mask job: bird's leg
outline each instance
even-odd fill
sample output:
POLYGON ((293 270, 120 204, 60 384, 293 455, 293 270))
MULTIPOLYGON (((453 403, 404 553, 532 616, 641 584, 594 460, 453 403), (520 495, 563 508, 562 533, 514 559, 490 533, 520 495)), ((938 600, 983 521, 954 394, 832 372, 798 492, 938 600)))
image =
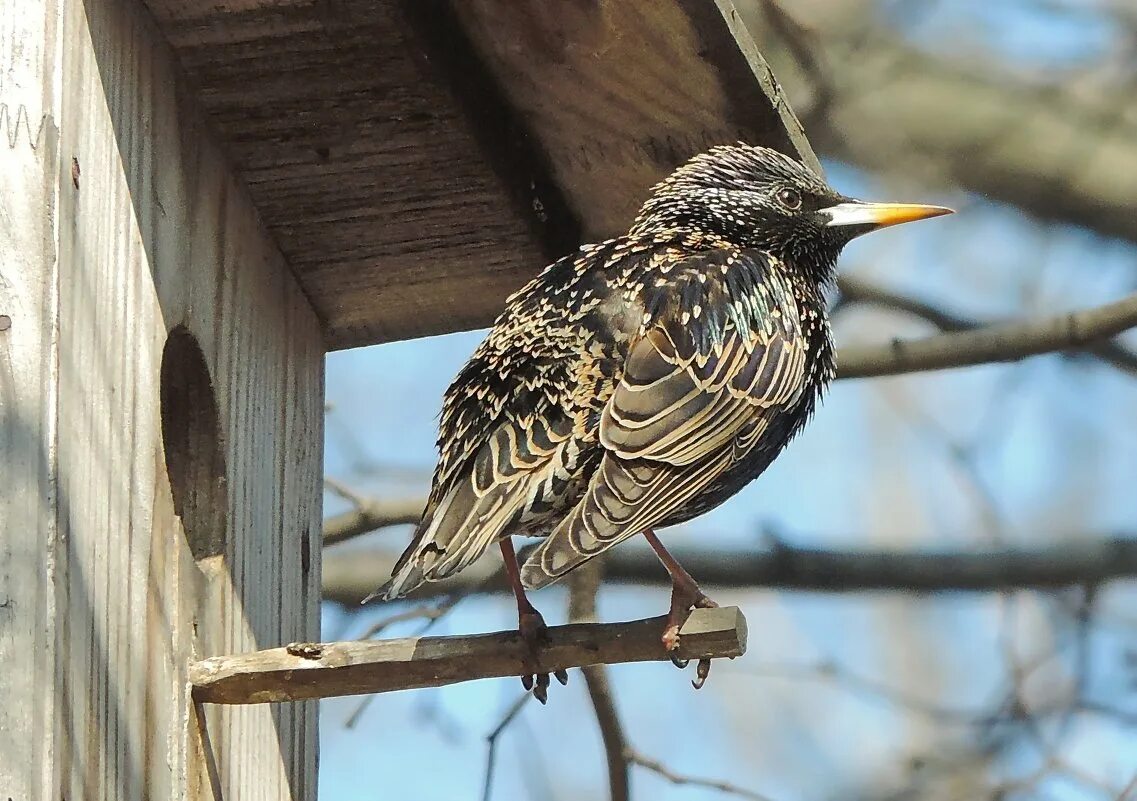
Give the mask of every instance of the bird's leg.
MULTIPOLYGON (((693 608, 713 608, 719 605, 704 593, 694 579, 665 548, 653 531, 649 529, 644 532, 644 536, 670 575, 673 585, 670 609, 667 618, 667 624, 661 637, 664 646, 671 654, 671 660, 678 668, 686 667, 688 661, 679 659, 675 653, 679 646, 679 631, 693 608)), ((700 689, 709 674, 710 659, 701 659, 697 668, 697 677, 693 684, 696 689, 700 689)))
MULTIPOLYGON (((530 653, 526 672, 521 675, 522 684, 527 691, 531 690, 536 698, 543 704, 547 702, 547 692, 549 684, 549 674, 538 672, 539 661, 538 650, 547 637, 547 627, 542 615, 531 603, 526 596, 520 577, 520 570, 511 537, 507 536, 499 541, 506 572, 517 603, 518 611, 518 629, 530 653)), ((566 670, 557 670, 554 675, 563 684, 567 684, 568 678, 566 670)))

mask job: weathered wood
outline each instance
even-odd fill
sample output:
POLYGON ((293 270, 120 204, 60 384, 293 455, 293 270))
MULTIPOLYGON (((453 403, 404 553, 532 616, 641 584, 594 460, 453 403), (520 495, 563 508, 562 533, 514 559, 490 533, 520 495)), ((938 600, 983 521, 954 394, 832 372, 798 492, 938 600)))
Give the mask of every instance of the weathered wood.
POLYGON ((335 3, 251 2, 232 0, 153 0, 149 5, 181 59, 258 208, 323 320, 330 347, 341 347, 473 327, 485 323, 507 294, 546 262, 527 220, 521 219, 435 64, 425 59, 402 4, 391 0, 339 0, 335 3))
MULTIPOLYGON (((256 653, 210 658, 194 664, 189 671, 195 699, 203 702, 218 704, 258 704, 432 687, 479 679, 516 676, 524 672, 527 647, 515 630, 470 636, 422 637, 389 640, 324 643, 300 643, 256 653)), ((632 622, 605 624, 573 624, 549 628, 548 642, 538 653, 542 672, 592 665, 665 660, 669 658, 660 641, 665 619, 661 617, 632 622)), ((737 607, 694 610, 681 631, 679 655, 686 659, 737 657, 746 652, 747 622, 737 607)))
POLYGON ((238 180, 230 173, 146 10, 133 0, 0 0, 0 99, 8 140, 0 140, 0 312, 12 321, 0 334, 0 628, 0 795, 23 801, 177 799, 314 799, 316 705, 251 710, 209 709, 205 724, 210 746, 203 746, 188 687, 188 663, 205 656, 318 637, 320 508, 323 343, 317 319, 238 180))
POLYGON ((59 801, 53 779, 58 760, 53 711, 56 686, 53 631, 59 616, 54 591, 56 579, 52 556, 57 534, 54 479, 56 474, 55 406, 57 399, 55 338, 57 310, 50 301, 56 278, 52 210, 58 170, 57 98, 51 78, 51 55, 58 45, 58 23, 50 7, 21 0, 0 0, 0 315, 7 320, 0 329, 0 671, 0 798, 24 801, 59 801))
POLYGON ((542 0, 464 0, 453 5, 475 45, 547 151, 557 177, 589 238, 603 238, 625 232, 650 187, 691 155, 717 144, 749 139, 802 157, 816 170, 821 170, 786 105, 771 94, 777 89, 729 0, 679 0, 626 0, 604 3, 561 3, 554 14, 542 0), (742 52, 735 35, 747 37, 747 53, 742 52))
POLYGON ((713 144, 743 139, 784 149, 817 166, 805 138, 729 0, 621 0, 617 2, 550 2, 546 0, 344 0, 298 3, 291 0, 145 0, 175 49, 257 206, 322 319, 329 348, 339 348, 481 326, 491 321, 509 293, 579 239, 596 240, 624 231, 650 186, 688 156, 713 144))

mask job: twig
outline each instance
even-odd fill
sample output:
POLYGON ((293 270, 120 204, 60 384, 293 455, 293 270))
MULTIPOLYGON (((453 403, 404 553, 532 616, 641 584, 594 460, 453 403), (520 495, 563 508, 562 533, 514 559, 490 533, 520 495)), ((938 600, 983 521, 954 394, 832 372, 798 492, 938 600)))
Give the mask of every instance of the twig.
POLYGON ((355 496, 356 509, 330 517, 324 521, 323 532, 323 545, 328 546, 383 528, 398 525, 417 524, 421 518, 425 501, 415 498, 411 498, 383 501, 355 496))
MULTIPOLYGON (((918 317, 944 332, 959 332, 982 328, 984 324, 974 319, 947 311, 935 305, 906 296, 891 292, 881 287, 853 277, 845 276, 838 281, 842 300, 849 303, 869 304, 918 317)), ((1089 345, 1082 351, 1070 351, 1063 354, 1074 357, 1089 353, 1120 370, 1137 375, 1137 354, 1115 341, 1105 341, 1089 345)))
POLYGON ((695 777, 677 773, 660 761, 648 757, 631 748, 626 748, 624 754, 627 761, 655 773, 675 785, 687 785, 717 790, 721 792, 756 801, 772 801, 769 797, 726 781, 695 777))
POLYGON ((1134 801, 1137 797, 1137 772, 1135 772, 1133 776, 1126 786, 1123 788, 1118 797, 1118 801, 1134 801))
POLYGON ((368 503, 368 499, 363 495, 339 480, 329 476, 324 477, 324 485, 327 490, 350 503, 355 507, 360 508, 368 503))
POLYGON ((532 696, 530 692, 525 692, 516 699, 498 724, 487 736, 487 755, 485 777, 483 786, 482 801, 490 801, 492 794, 493 779, 496 766, 497 743, 500 736, 518 715, 532 696))
MULTIPOLYGON (((456 594, 447 597, 440 603, 434 606, 423 606, 415 607, 382 619, 365 631, 360 639, 370 639, 376 636, 389 626, 404 621, 425 618, 425 623, 414 635, 421 636, 431 629, 438 621, 448 613, 466 596, 456 594)), ((354 728, 376 696, 368 694, 358 703, 345 722, 345 728, 354 728)))
POLYGON ((451 611, 464 596, 454 595, 447 597, 437 605, 427 605, 410 608, 381 619, 366 630, 359 639, 372 639, 388 627, 397 623, 421 619, 428 623, 417 634, 422 635, 431 625, 451 611))
POLYGON ((846 346, 837 355, 838 377, 843 379, 873 377, 969 366, 988 363, 1016 361, 1034 355, 1083 347, 1099 340, 1111 338, 1137 324, 1137 293, 1121 300, 1091 309, 1054 316, 995 325, 908 341, 896 339, 884 346, 846 346))
MULTIPOLYGON (((627 743, 611 689, 607 670, 604 665, 594 665, 581 668, 600 731, 607 761, 611 801, 628 801, 630 794, 630 770, 625 754, 627 743)), ((602 569, 602 559, 596 559, 572 574, 570 587, 569 620, 575 623, 594 623, 596 619, 596 599, 600 584, 602 569)))

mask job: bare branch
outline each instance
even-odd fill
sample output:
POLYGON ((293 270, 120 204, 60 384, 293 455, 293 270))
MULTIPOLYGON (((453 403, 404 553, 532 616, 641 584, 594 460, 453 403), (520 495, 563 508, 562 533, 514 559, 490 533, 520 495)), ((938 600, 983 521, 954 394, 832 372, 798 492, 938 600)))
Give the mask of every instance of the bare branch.
MULTIPOLYGON (((424 605, 410 608, 386 617, 373 624, 360 638, 366 640, 377 636, 390 625, 411 620, 421 619, 425 621, 414 636, 422 636, 461 602, 466 595, 455 594, 443 597, 442 601, 435 605, 424 605)), ((375 698, 375 695, 366 695, 358 704, 345 722, 345 728, 354 728, 375 698)))
POLYGON ((1103 339, 1111 338, 1137 324, 1137 293, 1115 302, 1091 309, 1049 317, 995 325, 911 341, 897 340, 882 346, 847 346, 838 351, 838 378, 863 378, 968 366, 987 363, 1016 361, 1032 355, 1079 348, 1103 339))
MULTIPOLYGON (((271 703, 441 686, 476 679, 516 676, 532 669, 529 648, 516 630, 477 635, 441 637, 415 637, 393 640, 326 643, 302 643, 246 654, 214 657, 192 664, 189 670, 195 700, 208 703, 237 704, 271 703)), ((549 628, 537 658, 543 673, 587 665, 669 660, 660 638, 666 619, 661 617, 625 623, 557 626, 549 628)), ((746 622, 737 607, 695 610, 682 628, 679 658, 696 659, 740 656, 746 650, 746 622)))
MULTIPOLYGON (((625 756, 627 744, 610 685, 605 665, 594 665, 581 668, 601 733, 608 769, 611 801, 628 801, 630 794, 630 773, 628 761, 625 756)), ((574 623, 595 623, 597 619, 596 610, 596 597, 599 589, 603 562, 602 557, 593 560, 572 574, 570 587, 569 620, 574 623)))
POLYGON ((725 781, 689 776, 675 772, 662 762, 648 757, 630 748, 625 750, 625 756, 628 761, 643 768, 655 773, 675 785, 685 785, 713 789, 728 794, 756 801, 771 801, 769 797, 725 781))
POLYGON ((324 522, 324 535, 323 542, 326 547, 385 527, 408 524, 417 524, 421 518, 425 501, 413 498, 390 500, 376 500, 356 496, 358 506, 354 510, 327 518, 324 522))
POLYGON ((492 798, 493 782, 496 765, 497 743, 502 734, 516 718, 533 695, 526 691, 514 701, 495 728, 487 737, 487 751, 485 775, 483 787, 482 801, 488 801, 492 798))
MULTIPOLYGON (((765 587, 830 592, 889 590, 926 593, 949 591, 994 591, 1012 588, 1056 588, 1080 585, 1097 585, 1115 579, 1137 576, 1137 539, 1125 536, 1089 541, 1080 535, 1063 538, 1063 544, 1030 549, 1009 549, 935 553, 886 550, 822 550, 780 545, 775 549, 743 553, 731 551, 728 556, 710 549, 672 548, 678 560, 704 584, 721 587, 765 587)), ((347 555, 329 553, 324 556, 324 599, 354 605, 371 591, 380 578, 389 574, 397 555, 390 552, 372 551, 347 555)), ((608 553, 606 579, 612 581, 667 585, 666 574, 649 552, 621 547, 608 553)), ((486 583, 486 576, 497 569, 491 560, 483 560, 448 580, 423 586, 413 597, 425 598, 435 594, 507 589, 501 577, 486 583)))
POLYGON ((426 605, 413 607, 391 615, 380 620, 367 629, 359 639, 370 639, 375 637, 388 627, 397 623, 413 620, 424 620, 427 624, 419 633, 420 635, 435 622, 443 617, 451 611, 464 596, 454 595, 445 598, 436 605, 426 605))
MULTIPOLYGON (((839 281, 842 302, 868 304, 911 315, 927 322, 944 332, 958 332, 982 328, 984 324, 976 320, 952 313, 932 304, 892 292, 870 283, 853 277, 844 276, 839 281)), ((1137 354, 1116 341, 1104 341, 1088 345, 1084 350, 1120 370, 1137 375, 1137 354)), ((1081 356, 1081 351, 1071 351, 1064 354, 1070 356, 1081 356)))
POLYGON ((1137 798, 1137 772, 1135 772, 1130 780, 1124 788, 1123 788, 1118 796, 1119 801, 1132 801, 1137 798))
POLYGON ((350 503, 357 508, 366 504, 367 500, 363 495, 352 488, 345 483, 332 477, 325 477, 324 482, 325 489, 350 503))

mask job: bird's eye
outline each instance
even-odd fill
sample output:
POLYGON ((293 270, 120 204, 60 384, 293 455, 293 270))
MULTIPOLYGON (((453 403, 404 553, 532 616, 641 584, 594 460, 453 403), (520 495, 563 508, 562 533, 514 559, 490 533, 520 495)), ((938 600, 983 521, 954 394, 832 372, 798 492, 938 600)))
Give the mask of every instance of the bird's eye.
POLYGON ((799 209, 802 205, 802 197, 800 193, 792 188, 785 187, 778 190, 776 194, 777 201, 785 208, 791 211, 799 209))

